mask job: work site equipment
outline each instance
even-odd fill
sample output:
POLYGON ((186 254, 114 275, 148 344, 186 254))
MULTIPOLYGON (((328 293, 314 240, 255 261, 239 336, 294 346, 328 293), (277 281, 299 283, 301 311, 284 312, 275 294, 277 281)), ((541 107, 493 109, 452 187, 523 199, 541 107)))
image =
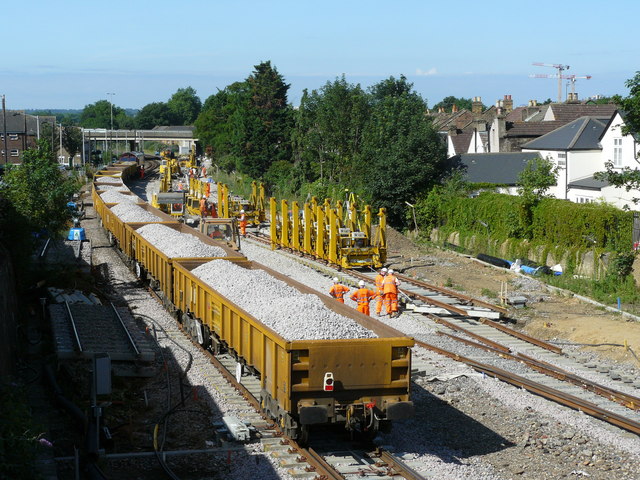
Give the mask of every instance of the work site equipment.
POLYGON ((230 195, 227 184, 217 183, 217 202, 218 216, 221 218, 239 218, 243 209, 247 220, 250 225, 258 225, 262 223, 266 220, 265 202, 265 190, 263 182, 258 185, 254 180, 251 184, 251 193, 249 201, 240 196, 230 195))
POLYGON ((378 225, 372 238, 372 212, 369 204, 360 209, 353 194, 344 206, 343 201, 337 201, 333 207, 329 198, 321 205, 315 197, 303 205, 302 211, 297 201, 293 202, 290 210, 288 200, 282 200, 279 213, 276 199, 272 197, 270 201, 271 227, 271 241, 272 249, 285 248, 320 259, 343 268, 352 268, 365 267, 380 268, 385 263, 387 254, 386 233, 386 210, 382 207, 378 213, 378 225))

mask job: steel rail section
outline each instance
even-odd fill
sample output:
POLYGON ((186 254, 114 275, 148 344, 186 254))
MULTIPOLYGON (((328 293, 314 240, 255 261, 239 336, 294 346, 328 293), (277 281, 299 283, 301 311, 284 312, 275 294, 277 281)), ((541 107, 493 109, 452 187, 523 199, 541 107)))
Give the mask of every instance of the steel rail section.
POLYGON ((80 354, 83 352, 83 348, 80 339, 75 321, 69 305, 68 301, 65 301, 65 305, 69 316, 70 322, 74 335, 77 345, 80 354))
POLYGON ((313 448, 309 447, 308 449, 299 449, 304 455, 304 460, 308 462, 319 470, 320 470, 320 478, 330 480, 343 480, 346 478, 333 467, 320 455, 313 448))
POLYGON ((423 314, 430 318, 437 323, 444 325, 453 330, 459 331, 477 340, 490 346, 499 351, 506 353, 510 352, 509 348, 504 346, 501 344, 488 339, 487 338, 474 333, 462 327, 456 325, 442 318, 432 314, 423 314))
POLYGON ((406 275, 396 274, 397 278, 408 283, 428 289, 462 300, 477 306, 481 306, 505 315, 509 312, 506 308, 465 295, 445 288, 430 284, 420 280, 414 279, 406 275))
POLYGON ((412 469, 401 460, 393 455, 388 451, 381 448, 378 448, 375 452, 371 454, 371 458, 379 457, 381 461, 388 465, 396 472, 408 480, 424 480, 424 477, 419 474, 412 469))
POLYGON ((640 423, 606 410, 592 403, 574 396, 530 380, 513 373, 504 370, 497 367, 491 366, 435 346, 427 343, 415 340, 417 345, 440 354, 464 363, 480 372, 494 377, 511 384, 525 389, 531 392, 561 404, 583 412, 604 421, 618 426, 634 433, 640 435, 640 423))
POLYGON ((485 324, 503 332, 527 342, 548 350, 558 354, 562 354, 562 349, 556 346, 535 338, 523 333, 517 331, 493 321, 482 317, 479 321, 485 324))
POLYGON ((140 356, 140 352, 138 348, 137 347, 135 342, 131 336, 129 331, 125 325, 123 320, 116 308, 114 304, 111 301, 111 305, 114 313, 119 322, 123 329, 127 337, 137 356, 140 356))

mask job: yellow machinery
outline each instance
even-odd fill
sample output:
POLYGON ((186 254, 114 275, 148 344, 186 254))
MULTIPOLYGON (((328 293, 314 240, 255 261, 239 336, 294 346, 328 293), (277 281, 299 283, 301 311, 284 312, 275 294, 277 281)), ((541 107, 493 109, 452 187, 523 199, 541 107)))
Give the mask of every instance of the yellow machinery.
POLYGON ((189 178, 189 187, 186 198, 186 210, 188 214, 199 216, 200 214, 200 199, 204 196, 206 196, 206 186, 207 182, 203 182, 203 181, 197 178, 189 178))
POLYGON ((182 158, 178 163, 180 167, 184 169, 188 169, 197 167, 197 165, 195 149, 192 149, 189 154, 188 158, 186 159, 182 158))
POLYGON ((229 194, 228 185, 217 182, 217 200, 218 216, 221 218, 239 218, 241 214, 241 210, 244 210, 247 220, 250 225, 258 225, 266 220, 265 202, 265 189, 263 183, 257 184, 254 180, 251 185, 252 191, 249 201, 239 196, 233 196, 229 194))
POLYGON ((305 204, 301 210, 297 202, 293 202, 290 209, 287 200, 282 200, 279 215, 276 198, 270 198, 271 230, 271 240, 272 248, 288 248, 344 268, 372 267, 379 268, 385 263, 387 251, 386 238, 386 212, 384 208, 379 209, 378 225, 375 236, 372 240, 372 212, 369 204, 359 210, 353 195, 346 208, 340 200, 333 206, 328 198, 320 205, 315 197, 305 204))
POLYGON ((159 169, 161 177, 165 172, 169 172, 169 176, 179 173, 179 166, 177 161, 173 153, 169 150, 166 150, 161 153, 161 163, 159 169))
POLYGON ((178 166, 175 158, 171 158, 169 151, 162 152, 162 161, 159 169, 160 173, 159 192, 153 193, 151 202, 152 206, 174 217, 179 217, 183 216, 185 209, 185 197, 184 192, 172 192, 172 175, 178 171, 178 166))

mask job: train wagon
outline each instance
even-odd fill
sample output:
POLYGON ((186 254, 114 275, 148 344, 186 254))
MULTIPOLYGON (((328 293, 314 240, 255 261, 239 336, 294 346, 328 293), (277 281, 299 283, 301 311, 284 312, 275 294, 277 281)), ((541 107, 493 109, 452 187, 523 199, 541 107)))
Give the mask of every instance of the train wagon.
POLYGON ((132 257, 132 246, 133 232, 135 228, 150 223, 156 223, 168 225, 179 225, 179 222, 172 217, 146 203, 141 203, 130 206, 119 204, 105 204, 103 211, 103 226, 108 230, 109 240, 112 245, 117 245, 128 257, 132 257), (133 228, 127 229, 126 224, 131 224, 133 228), (126 206, 126 214, 122 211, 126 206), (137 215, 136 210, 141 211, 137 215))
POLYGON ((103 227, 107 228, 105 223, 107 220, 108 212, 108 205, 113 205, 121 202, 121 200, 115 201, 105 201, 102 196, 103 194, 107 194, 111 196, 126 197, 128 202, 129 201, 136 204, 143 204, 144 202, 141 198, 131 192, 124 191, 98 190, 98 185, 94 183, 94 187, 92 191, 92 196, 93 206, 98 216, 101 218, 103 227))
POLYGON ((213 350, 228 349, 240 363, 259 375, 261 387, 261 404, 266 413, 278 421, 287 434, 305 442, 311 425, 343 423, 347 429, 374 434, 380 429, 390 426, 391 421, 404 419, 413 415, 413 403, 409 400, 412 338, 395 336, 386 326, 329 297, 320 295, 306 286, 255 262, 236 262, 243 268, 261 270, 301 292, 318 297, 328 309, 352 320, 376 333, 379 338, 358 338, 319 340, 288 340, 215 290, 192 271, 208 261, 179 259, 173 262, 173 302, 186 330, 203 345, 213 350))
MULTIPOLYGON (((186 248, 181 249, 187 253, 175 255, 168 254, 159 247, 156 242, 151 241, 144 237, 141 231, 153 224, 128 223, 124 226, 131 238, 130 244, 132 267, 139 278, 150 280, 152 286, 160 289, 166 302, 170 302, 172 298, 173 264, 178 259, 195 259, 206 258, 210 260, 217 258, 223 258, 227 259, 234 258, 238 261, 247 261, 247 259, 235 249, 229 246, 226 242, 214 240, 184 224, 176 222, 172 224, 154 224, 158 227, 162 226, 184 235, 183 239, 187 240, 189 236, 194 237, 201 244, 209 248, 216 247, 222 250, 219 254, 202 256, 195 253, 191 254, 186 248)), ((172 245, 177 248, 182 245, 172 245)))

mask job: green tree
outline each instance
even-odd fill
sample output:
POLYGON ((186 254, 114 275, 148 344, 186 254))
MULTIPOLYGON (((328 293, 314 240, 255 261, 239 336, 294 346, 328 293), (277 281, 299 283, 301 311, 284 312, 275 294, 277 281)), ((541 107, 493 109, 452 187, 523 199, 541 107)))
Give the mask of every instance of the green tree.
MULTIPOLYGON (((459 110, 466 109, 470 111, 472 107, 472 100, 469 98, 458 98, 454 96, 447 96, 442 100, 434 105, 432 109, 436 110, 441 107, 447 112, 451 112, 453 105, 456 105, 459 110)), ((483 104, 483 110, 487 108, 483 104)))
POLYGON ((368 96, 359 85, 349 84, 343 76, 332 82, 328 82, 322 87, 309 93, 305 90, 300 106, 295 115, 295 133, 293 139, 296 159, 305 161, 313 170, 312 175, 313 179, 326 180, 330 183, 340 184, 351 180, 357 157, 361 150, 363 135, 369 116, 370 109, 368 96))
POLYGON ((406 225, 406 202, 414 203, 417 196, 437 183, 442 173, 446 150, 431 122, 430 118, 426 116, 426 102, 412 90, 412 86, 403 76, 398 79, 391 78, 371 87, 372 103, 370 120, 365 131, 360 166, 361 175, 359 181, 364 198, 375 207, 386 207, 390 224, 401 227, 406 225))
POLYGON ((207 98, 200 114, 195 122, 195 133, 207 150, 211 152, 213 158, 219 165, 222 158, 226 158, 226 166, 235 168, 236 161, 243 151, 245 128, 242 120, 248 110, 251 98, 249 86, 246 82, 235 82, 207 98), (232 162, 227 161, 233 158, 232 162))
POLYGON ((155 102, 145 105, 139 112, 135 119, 136 123, 136 128, 141 129, 152 129, 156 126, 169 126, 171 123, 171 113, 166 103, 162 102, 155 102))
POLYGON ((174 125, 192 125, 198 116, 202 107, 202 103, 200 99, 197 95, 196 90, 191 87, 178 89, 167 102, 167 106, 171 115, 171 120, 174 125))
POLYGON ((519 175, 516 183, 517 187, 517 191, 520 197, 520 233, 527 238, 532 238, 533 216, 533 209, 546 194, 551 187, 557 184, 557 178, 559 169, 553 162, 541 158, 537 158, 529 161, 524 169, 519 175))
POLYGON ((118 119, 120 114, 126 114, 123 109, 114 105, 112 106, 110 102, 106 100, 100 100, 93 104, 87 105, 84 108, 80 116, 80 125, 85 128, 102 128, 111 129, 111 119, 112 107, 113 109, 113 128, 115 129, 119 128, 118 119))
POLYGON ((68 153, 71 158, 75 157, 75 155, 81 151, 82 147, 82 131, 80 128, 70 125, 65 125, 63 122, 62 135, 62 142, 63 146, 68 153))
POLYGON ((28 149, 24 152, 22 164, 9 166, 4 177, 5 186, 2 191, 3 195, 9 200, 15 210, 28 224, 32 230, 46 229, 53 235, 61 231, 66 225, 70 217, 66 205, 69 198, 78 188, 77 182, 73 178, 63 175, 59 169, 53 152, 48 141, 42 139, 38 144, 38 148, 28 149))

